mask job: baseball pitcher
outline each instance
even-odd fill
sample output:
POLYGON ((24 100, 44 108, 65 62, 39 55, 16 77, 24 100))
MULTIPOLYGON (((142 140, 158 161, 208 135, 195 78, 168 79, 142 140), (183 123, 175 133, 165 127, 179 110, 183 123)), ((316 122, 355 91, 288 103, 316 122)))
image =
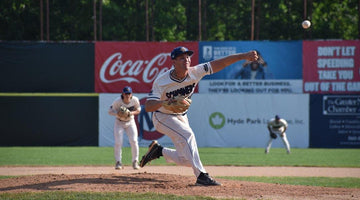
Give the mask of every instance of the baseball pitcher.
POLYGON ((161 156, 165 158, 167 162, 173 162, 179 165, 192 167, 194 174, 197 178, 196 185, 201 185, 208 186, 221 184, 210 177, 201 162, 194 133, 189 124, 187 115, 187 111, 191 103, 191 97, 198 82, 205 76, 219 71, 229 65, 242 59, 253 60, 257 60, 257 55, 255 51, 230 55, 223 58, 191 67, 191 56, 194 52, 189 50, 185 47, 177 47, 171 51, 171 57, 174 67, 158 76, 154 82, 150 93, 145 104, 146 112, 153 112, 152 120, 156 130, 170 137, 176 149, 163 147, 155 141, 150 144, 148 152, 143 156, 139 166, 143 168, 145 164, 161 156))

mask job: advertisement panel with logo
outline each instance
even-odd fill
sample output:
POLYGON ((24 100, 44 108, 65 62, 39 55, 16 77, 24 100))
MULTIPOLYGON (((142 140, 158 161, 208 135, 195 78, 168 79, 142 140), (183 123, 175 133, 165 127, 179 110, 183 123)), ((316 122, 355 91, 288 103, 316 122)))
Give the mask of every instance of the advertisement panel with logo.
MULTIPOLYGON (((149 93, 152 87, 152 83, 157 76, 163 72, 171 68, 172 64, 170 56, 171 51, 176 47, 180 46, 184 46, 192 50, 197 54, 198 50, 198 42, 95 42, 95 92, 100 93, 120 93, 123 87, 127 86, 131 86, 136 93, 149 93)), ((192 58, 192 64, 194 65, 198 63, 198 56, 194 55, 192 58)))
MULTIPOLYGON (((233 94, 215 95, 198 93, 192 97, 193 102, 189 110, 189 119, 196 136, 198 145, 202 147, 238 147, 265 148, 270 138, 266 123, 277 114, 288 122, 288 128, 286 133, 291 147, 298 148, 309 148, 309 94, 278 94, 275 99, 273 95, 259 94, 245 95, 233 94)), ((284 148, 284 152, 286 153, 282 140, 279 138, 272 142, 272 147, 284 148)))
POLYGON ((360 95, 326 95, 314 94, 310 96, 310 130, 311 134, 310 141, 310 147, 315 148, 360 148, 360 95))
MULTIPOLYGON (((264 148, 269 139, 269 134, 267 128, 267 122, 277 114, 286 119, 289 125, 287 132, 287 136, 291 146, 297 148, 307 148, 309 145, 309 116, 308 112, 309 94, 278 95, 276 99, 271 95, 253 94, 255 95, 239 95, 231 94, 221 95, 201 94, 197 93, 192 96, 192 103, 188 113, 189 122, 195 134, 199 147, 255 147, 264 148)), ((155 139, 165 146, 173 146, 169 137, 163 135, 155 130, 151 120, 151 114, 144 111, 143 105, 145 102, 146 94, 133 94, 139 98, 142 105, 142 112, 135 119, 138 126, 139 134, 139 146, 146 147, 155 139)), ((99 94, 99 146, 113 146, 113 127, 115 118, 107 113, 109 107, 115 98, 121 94, 99 94)), ((283 147, 282 141, 279 138, 272 143, 272 147, 283 147)), ((124 134, 124 146, 130 146, 126 134, 124 134)))
POLYGON ((305 93, 322 94, 360 94, 360 41, 340 41, 304 41, 303 44, 303 88, 305 93))
POLYGON ((302 93, 302 41, 281 41, 277 42, 263 41, 227 41, 223 42, 199 42, 199 62, 202 63, 221 58, 228 55, 236 53, 244 53, 255 49, 259 55, 259 60, 255 62, 239 61, 212 75, 204 77, 199 84, 199 93, 224 94, 257 93, 267 94, 268 93, 275 94, 302 93))

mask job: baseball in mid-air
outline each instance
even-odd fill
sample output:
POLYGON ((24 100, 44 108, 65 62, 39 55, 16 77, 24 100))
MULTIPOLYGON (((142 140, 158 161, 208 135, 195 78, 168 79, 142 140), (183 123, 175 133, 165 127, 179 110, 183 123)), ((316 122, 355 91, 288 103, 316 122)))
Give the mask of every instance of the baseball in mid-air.
POLYGON ((302 27, 305 29, 307 29, 311 26, 311 22, 308 20, 304 20, 302 23, 302 27))

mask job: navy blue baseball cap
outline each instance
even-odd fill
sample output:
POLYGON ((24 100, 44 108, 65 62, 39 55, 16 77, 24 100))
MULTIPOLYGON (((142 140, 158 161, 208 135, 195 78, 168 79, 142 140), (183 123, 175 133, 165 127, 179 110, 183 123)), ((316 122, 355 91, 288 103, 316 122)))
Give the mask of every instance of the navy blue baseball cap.
POLYGON ((127 86, 123 88, 123 93, 127 94, 131 94, 132 92, 132 88, 128 86, 127 86))
POLYGON ((280 119, 279 115, 275 115, 275 119, 279 120, 280 119))
POLYGON ((180 46, 181 47, 177 47, 172 50, 171 55, 171 59, 175 59, 178 56, 186 53, 187 54, 190 56, 195 52, 192 51, 187 49, 186 47, 180 46))

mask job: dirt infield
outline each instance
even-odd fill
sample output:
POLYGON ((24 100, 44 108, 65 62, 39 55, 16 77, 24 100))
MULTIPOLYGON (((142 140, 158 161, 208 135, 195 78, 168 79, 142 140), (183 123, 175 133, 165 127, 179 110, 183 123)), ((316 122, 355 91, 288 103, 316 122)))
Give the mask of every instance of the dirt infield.
MULTIPOLYGON (((65 191, 124 192, 151 192, 165 194, 204 196, 209 196, 219 198, 242 198, 251 200, 256 199, 298 200, 302 199, 317 200, 330 200, 347 199, 351 200, 360 199, 360 189, 352 189, 289 185, 261 183, 241 181, 234 181, 216 178, 224 185, 220 186, 208 187, 195 186, 195 177, 193 176, 191 168, 174 166, 147 166, 139 170, 134 170, 127 165, 124 170, 115 170, 111 167, 107 166, 85 166, 83 167, 0 167, 0 175, 21 175, 20 177, 0 180, 0 193, 9 192, 31 192, 54 191, 65 191)), ((360 168, 318 168, 296 167, 247 167, 215 166, 206 166, 206 168, 212 176, 295 176, 340 177, 360 177, 360 168)))

